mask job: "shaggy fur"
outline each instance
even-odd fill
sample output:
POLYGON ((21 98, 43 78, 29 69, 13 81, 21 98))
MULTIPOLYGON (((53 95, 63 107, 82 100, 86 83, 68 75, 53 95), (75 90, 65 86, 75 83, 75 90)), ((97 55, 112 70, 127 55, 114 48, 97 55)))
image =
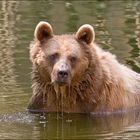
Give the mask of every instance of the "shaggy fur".
POLYGON ((30 58, 33 64, 32 79, 32 84, 33 94, 30 100, 28 107, 29 111, 40 111, 42 110, 48 112, 63 112, 84 113, 111 112, 121 110, 131 109, 140 106, 140 75, 120 63, 119 64, 114 55, 99 48, 94 42, 94 36, 95 36, 93 28, 89 25, 84 25, 80 27, 76 34, 72 35, 58 35, 60 36, 53 35, 52 28, 49 23, 42 22, 37 25, 35 32, 35 40, 31 43, 30 48, 30 58), (64 86, 60 86, 57 84, 52 84, 52 79, 51 74, 52 68, 56 65, 50 66, 48 61, 45 57, 47 49, 49 43, 52 46, 57 42, 63 46, 61 52, 64 51, 63 54, 67 52, 65 49, 67 45, 75 46, 79 52, 77 55, 82 55, 82 57, 78 56, 82 59, 76 67, 73 71, 73 76, 70 80, 70 83, 64 86), (46 33, 43 30, 43 26, 45 29, 46 33), (45 28, 44 23, 47 27, 45 28), (41 31, 39 30, 42 26, 41 31), (48 32, 49 27, 50 29, 48 32))

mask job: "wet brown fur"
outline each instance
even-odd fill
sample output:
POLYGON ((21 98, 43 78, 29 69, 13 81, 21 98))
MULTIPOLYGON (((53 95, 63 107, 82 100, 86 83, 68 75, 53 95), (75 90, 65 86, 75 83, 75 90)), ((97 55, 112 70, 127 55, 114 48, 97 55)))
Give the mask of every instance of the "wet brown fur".
MULTIPOLYGON (((79 44, 81 51, 82 49, 83 60, 80 66, 74 76, 70 84, 65 87, 63 93, 59 86, 57 87, 58 93, 56 93, 55 86, 51 83, 51 79, 49 71, 49 67, 46 59, 44 59, 44 49, 43 45, 48 43, 46 40, 41 42, 36 39, 31 43, 30 48, 30 58, 33 64, 32 79, 32 84, 33 94, 30 100, 28 108, 31 110, 44 110, 48 112, 62 112, 60 111, 69 112, 79 113, 106 112, 111 112, 119 110, 124 110, 136 107, 139 107, 140 103, 140 75, 126 67, 118 63, 115 57, 111 54, 100 49, 96 44, 92 43, 88 44, 76 38, 75 39, 75 35, 63 35, 59 36, 54 36, 53 39, 59 42, 63 42, 67 41, 70 45, 72 40, 74 40, 75 45, 79 44), (88 66, 84 71, 79 72, 84 66, 88 66), (123 73, 126 73, 126 77, 122 77, 123 73), (84 64, 88 62, 88 65, 84 64), (127 77, 128 74, 131 77, 127 77), (125 83, 130 82, 131 83, 125 83)), ((53 44, 53 40, 51 43, 53 44)))

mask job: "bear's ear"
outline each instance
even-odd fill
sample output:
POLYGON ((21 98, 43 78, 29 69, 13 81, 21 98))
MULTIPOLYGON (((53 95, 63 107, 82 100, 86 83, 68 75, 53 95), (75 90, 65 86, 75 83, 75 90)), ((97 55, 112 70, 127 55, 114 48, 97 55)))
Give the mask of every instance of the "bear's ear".
POLYGON ((85 24, 81 26, 78 30, 76 34, 76 38, 79 40, 81 40, 87 43, 88 44, 89 44, 94 41, 95 37, 95 33, 93 27, 92 26, 88 24, 85 24))
POLYGON ((34 34, 35 39, 40 40, 38 41, 43 41, 45 39, 51 38, 53 35, 53 30, 51 25, 47 22, 42 21, 38 23, 35 29, 34 34))

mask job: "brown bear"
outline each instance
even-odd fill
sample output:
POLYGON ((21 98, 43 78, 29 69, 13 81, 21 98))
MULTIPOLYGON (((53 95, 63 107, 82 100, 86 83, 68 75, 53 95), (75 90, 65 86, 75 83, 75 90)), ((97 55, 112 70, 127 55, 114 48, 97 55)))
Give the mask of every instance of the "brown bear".
POLYGON ((42 111, 49 112, 59 112, 82 113, 115 112, 140 107, 140 74, 137 73, 128 68, 117 61, 114 55, 101 49, 94 42, 95 38, 95 34, 94 30, 92 26, 88 24, 81 26, 75 34, 69 35, 54 35, 52 27, 48 22, 41 21, 35 28, 34 36, 34 40, 30 46, 30 58, 33 64, 32 69, 32 84, 33 94, 29 102, 28 109, 32 112, 38 112, 42 111))

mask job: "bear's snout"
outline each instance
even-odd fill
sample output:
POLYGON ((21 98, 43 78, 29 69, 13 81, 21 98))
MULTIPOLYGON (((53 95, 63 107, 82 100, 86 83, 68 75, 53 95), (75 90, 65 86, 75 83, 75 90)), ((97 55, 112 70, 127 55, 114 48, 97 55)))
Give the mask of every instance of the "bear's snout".
POLYGON ((66 84, 68 81, 69 74, 68 70, 59 70, 57 74, 58 79, 57 80, 58 84, 63 85, 61 84, 66 84))
POLYGON ((68 83, 69 79, 68 81, 70 75, 69 72, 69 68, 67 64, 67 63, 62 62, 62 63, 59 64, 57 71, 57 82, 59 85, 63 85, 68 84, 68 83))
POLYGON ((62 70, 58 71, 58 77, 61 78, 67 78, 68 76, 68 71, 66 70, 62 70))
POLYGON ((67 63, 63 61, 61 62, 57 62, 59 63, 55 64, 52 74, 52 79, 53 77, 52 81, 55 83, 56 83, 61 86, 69 84, 71 75, 70 73, 70 69, 67 63))

